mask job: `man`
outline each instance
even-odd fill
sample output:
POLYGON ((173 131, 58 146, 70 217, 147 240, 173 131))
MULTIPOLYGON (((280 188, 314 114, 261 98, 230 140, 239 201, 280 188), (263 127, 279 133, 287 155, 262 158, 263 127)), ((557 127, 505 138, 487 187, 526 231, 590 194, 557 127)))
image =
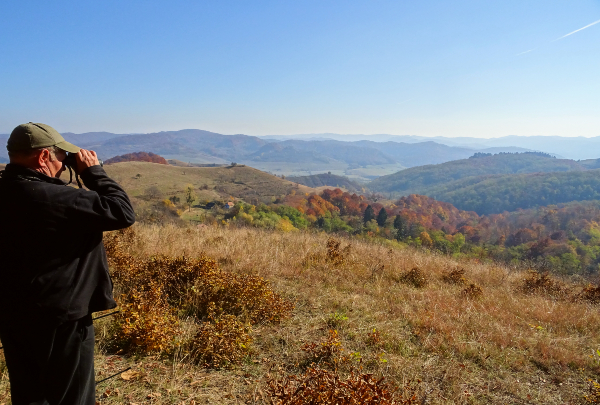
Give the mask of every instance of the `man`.
POLYGON ((114 181, 110 179, 100 165, 95 152, 81 149, 68 142, 53 128, 44 124, 29 123, 15 127, 7 142, 10 162, 0 176, 0 334, 9 375, 13 404, 86 405, 95 403, 94 363, 94 332, 91 313, 115 307, 105 251, 102 241, 103 232, 127 227, 135 223, 135 215, 125 191, 114 181), (65 169, 63 162, 68 152, 76 155, 77 171, 88 190, 67 186, 59 177, 65 169))

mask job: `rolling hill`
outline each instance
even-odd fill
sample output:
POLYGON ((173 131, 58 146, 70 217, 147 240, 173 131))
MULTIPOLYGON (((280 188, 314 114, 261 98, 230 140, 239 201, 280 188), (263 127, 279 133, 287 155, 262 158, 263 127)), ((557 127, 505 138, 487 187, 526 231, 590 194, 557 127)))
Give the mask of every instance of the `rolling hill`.
POLYGON ((132 197, 144 197, 150 188, 156 188, 165 198, 174 195, 178 196, 184 201, 184 190, 189 183, 194 186, 200 200, 226 199, 230 197, 240 198, 248 201, 269 202, 274 198, 289 194, 294 188, 301 192, 311 192, 315 190, 246 166, 208 167, 180 167, 144 162, 126 162, 108 165, 104 168, 108 174, 122 185, 132 197))
POLYGON ((585 166, 572 160, 558 159, 527 153, 519 154, 499 154, 491 156, 458 160, 435 165, 428 165, 410 168, 390 175, 380 177, 369 183, 368 188, 374 191, 404 195, 414 194, 433 195, 439 196, 440 190, 450 190, 472 184, 485 179, 480 176, 545 172, 564 172, 589 170, 585 166), (461 183, 453 183, 461 180, 461 183))
POLYGON ((581 171, 496 175, 470 177, 443 185, 430 188, 427 195, 441 201, 449 202, 459 209, 473 211, 481 215, 497 213, 577 201, 600 200, 600 170, 581 171))
POLYGON ((349 179, 344 176, 340 176, 328 173, 319 174, 310 176, 288 177, 287 179, 294 182, 310 187, 316 188, 325 186, 342 188, 351 191, 361 191, 362 185, 349 179))

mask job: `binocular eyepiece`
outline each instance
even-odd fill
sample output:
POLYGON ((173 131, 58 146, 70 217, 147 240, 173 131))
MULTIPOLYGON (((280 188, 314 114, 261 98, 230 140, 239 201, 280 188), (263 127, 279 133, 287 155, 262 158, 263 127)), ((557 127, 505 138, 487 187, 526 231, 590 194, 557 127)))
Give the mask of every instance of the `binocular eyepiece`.
MULTIPOLYGON (((75 171, 77 166, 76 153, 67 153, 67 156, 63 163, 65 167, 69 167, 75 171)), ((99 159, 99 163, 102 168, 103 166, 103 161, 99 159)))

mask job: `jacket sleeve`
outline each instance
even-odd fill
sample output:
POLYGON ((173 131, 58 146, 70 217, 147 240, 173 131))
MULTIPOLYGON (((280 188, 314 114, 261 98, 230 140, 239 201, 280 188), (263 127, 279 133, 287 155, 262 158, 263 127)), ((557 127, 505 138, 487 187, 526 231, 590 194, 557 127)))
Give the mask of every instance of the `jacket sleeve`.
POLYGON ((82 221, 82 225, 95 230, 104 231, 108 231, 120 229, 128 227, 135 223, 135 214, 131 203, 128 196, 121 186, 109 177, 101 166, 93 166, 88 168, 81 173, 81 178, 86 187, 90 190, 79 190, 79 195, 76 202, 77 219, 82 221))

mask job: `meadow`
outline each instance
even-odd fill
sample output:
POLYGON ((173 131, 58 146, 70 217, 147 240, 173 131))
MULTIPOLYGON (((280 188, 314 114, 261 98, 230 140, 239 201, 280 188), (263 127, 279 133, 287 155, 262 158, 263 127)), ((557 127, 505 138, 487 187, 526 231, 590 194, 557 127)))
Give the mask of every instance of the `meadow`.
MULTIPOLYGON (((99 403, 264 404, 269 403, 302 404, 312 402, 298 394, 297 387, 330 386, 350 392, 359 380, 363 387, 376 384, 380 402, 320 402, 316 403, 539 404, 582 404, 600 368, 597 350, 600 346, 597 289, 530 273, 522 269, 479 263, 474 259, 457 259, 387 241, 337 237, 333 239, 325 233, 268 231, 254 228, 153 226, 137 224, 128 235, 108 234, 105 238, 123 314, 97 320, 97 381, 129 367, 133 368, 97 386, 99 403), (172 291, 179 298, 173 309, 161 312, 160 299, 138 294, 136 302, 122 300, 127 290, 141 285, 120 268, 152 269, 155 275, 148 285, 159 285, 161 279, 172 280, 177 259, 207 269, 205 281, 190 279, 192 287, 172 291), (249 299, 267 299, 250 310, 236 310, 236 290, 249 299), (131 317, 153 320, 142 341, 131 317), (187 300, 209 278, 216 277, 212 290, 187 300), (239 280, 262 290, 257 296, 239 280), (196 341, 194 349, 174 342, 196 341), (213 299, 222 311, 212 316, 213 299), (169 329, 169 317, 176 317, 176 327, 169 329), (230 283, 217 287, 219 277, 230 283), (115 254, 115 241, 123 251, 115 254)), ((9 403, 7 372, 1 365, 0 403, 9 403)))

